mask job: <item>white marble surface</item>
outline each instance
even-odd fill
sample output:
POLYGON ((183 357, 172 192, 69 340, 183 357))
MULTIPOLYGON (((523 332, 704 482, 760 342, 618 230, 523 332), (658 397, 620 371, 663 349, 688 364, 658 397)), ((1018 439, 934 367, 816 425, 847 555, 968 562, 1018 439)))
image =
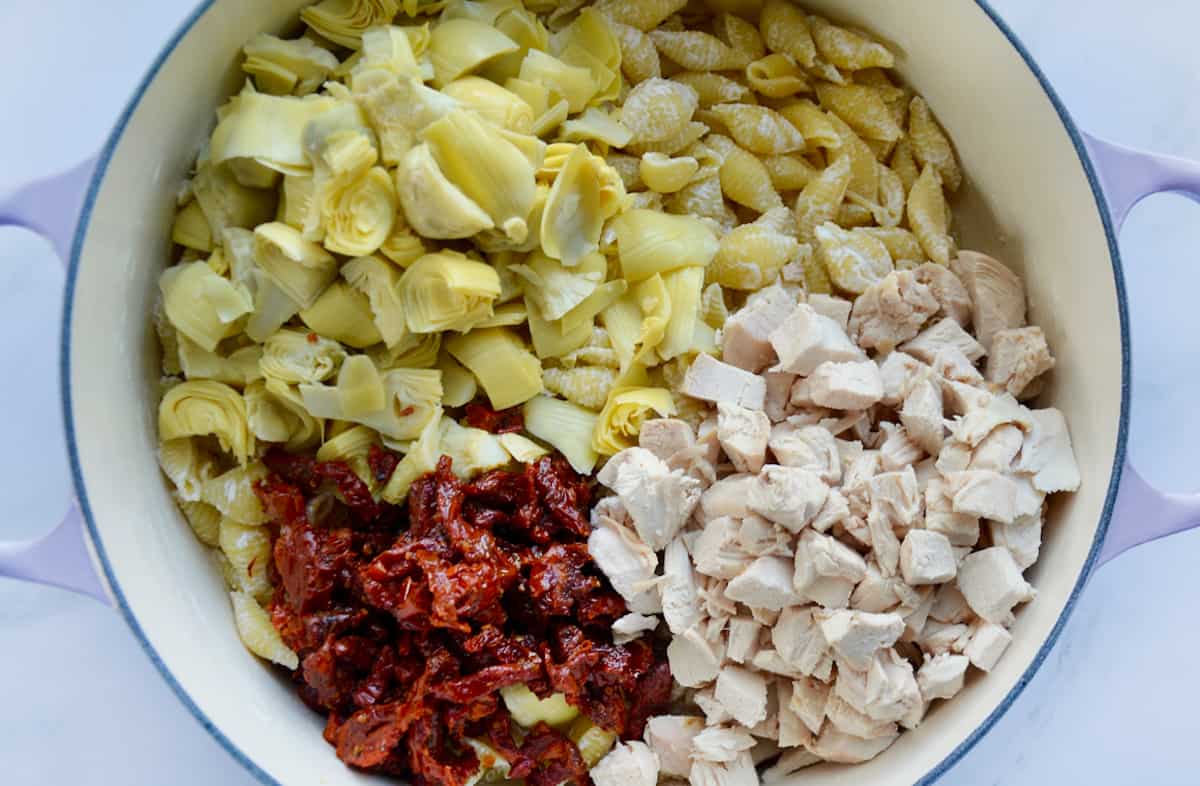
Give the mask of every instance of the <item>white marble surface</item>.
MULTIPOLYGON (((1200 782, 1194 706, 1200 703, 1200 688, 1187 661, 1200 645, 1194 610, 1200 599, 1195 567, 1200 558, 1200 534, 1193 533, 1141 548, 1105 567, 1094 579, 1054 652, 1015 705, 982 743, 940 782, 947 786, 1076 783, 1173 786, 1200 782)), ((0 781, 23 786, 122 784, 129 786, 250 786, 253 782, 176 702, 116 613, 63 592, 0 581, 0 781)), ((41 0, 37 3, 0 0, 0 24, 9 42, 0 52, 0 194, 37 175, 64 168, 95 151, 164 38, 188 12, 193 0, 41 0)), ((1200 52, 1194 44, 1200 6, 1192 0, 1142 0, 1134 14, 1123 0, 995 0, 994 4, 1032 50, 1083 128, 1119 141, 1200 159, 1200 52)), ((1193 399, 1200 380, 1200 334, 1194 329, 1195 266, 1192 252, 1200 243, 1200 209, 1175 197, 1158 197, 1135 211, 1122 240, 1130 287, 1137 361, 1132 454, 1152 480, 1177 491, 1193 490, 1200 425, 1193 399)), ((4 538, 34 535, 59 520, 69 488, 59 419, 56 356, 61 270, 42 241, 14 230, 0 230, 0 332, 17 373, 0 391, 8 449, 0 453, 0 486, 8 502, 2 530, 4 538)))

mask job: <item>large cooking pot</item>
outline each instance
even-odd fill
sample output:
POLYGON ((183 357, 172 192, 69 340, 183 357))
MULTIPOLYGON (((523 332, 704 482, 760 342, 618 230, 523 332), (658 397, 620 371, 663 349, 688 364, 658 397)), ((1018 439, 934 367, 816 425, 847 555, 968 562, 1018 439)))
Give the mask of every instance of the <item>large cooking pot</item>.
MULTIPOLYGON (((48 236, 68 265, 61 348, 63 408, 78 505, 52 534, 36 542, 0 544, 0 574, 74 589, 118 607, 173 690, 221 744, 266 784, 362 784, 320 739, 322 720, 299 703, 291 686, 244 649, 234 629, 223 579, 174 506, 156 464, 154 419, 159 362, 150 315, 167 252, 176 189, 211 127, 213 110, 240 85, 237 54, 253 32, 280 30, 293 21, 303 0, 250 3, 239 0, 206 0, 165 47, 119 120, 99 159, 23 189, 0 207, 0 224, 22 225, 48 236)), ((1200 196, 1200 165, 1120 148, 1080 133, 1027 52, 985 2, 864 3, 847 0, 807 0, 808 7, 874 31, 897 48, 899 72, 926 97, 958 146, 969 184, 956 211, 962 243, 1006 260, 1026 279, 1033 322, 1044 327, 1059 363, 1043 402, 1064 410, 1071 427, 1084 481, 1079 493, 1055 499, 1039 561, 1029 574, 1040 595, 1018 614, 1013 643, 996 670, 973 679, 956 699, 936 708, 925 723, 869 765, 807 769, 794 780, 815 786, 930 783, 964 755, 1014 700, 1050 650, 1088 577, 1100 563, 1135 545, 1200 523, 1200 497, 1168 496, 1149 487, 1126 461, 1131 365, 1127 303, 1115 236, 1130 207, 1144 196, 1169 189, 1200 196)))

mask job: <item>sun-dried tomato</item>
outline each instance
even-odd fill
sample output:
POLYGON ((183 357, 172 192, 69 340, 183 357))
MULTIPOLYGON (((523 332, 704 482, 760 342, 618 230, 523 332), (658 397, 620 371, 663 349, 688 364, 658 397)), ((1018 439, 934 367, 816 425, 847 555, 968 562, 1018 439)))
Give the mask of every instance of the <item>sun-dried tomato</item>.
POLYGON ((262 460, 266 467, 285 481, 297 487, 303 492, 312 493, 318 489, 321 483, 321 479, 316 473, 315 469, 317 462, 313 455, 301 454, 291 454, 278 447, 273 447, 263 455, 262 460))
POLYGON ((283 524, 274 545, 274 560, 286 598, 297 612, 304 613, 325 608, 337 587, 347 585, 350 580, 353 540, 348 530, 319 530, 301 522, 301 524, 283 524))
POLYGON ((581 491, 579 484, 573 482, 572 474, 564 459, 547 456, 537 461, 535 480, 539 496, 552 517, 561 527, 578 536, 586 538, 591 531, 585 513, 587 501, 580 501, 581 491))
POLYGON ((585 544, 555 544, 538 557, 530 561, 528 587, 534 603, 545 616, 568 616, 578 600, 586 598, 601 587, 601 581, 595 576, 586 574, 584 569, 592 563, 585 544))
POLYGON ((669 707, 673 686, 673 681, 668 662, 664 659, 659 659, 653 663, 639 679, 636 688, 631 695, 633 702, 629 709, 627 723, 624 735, 626 739, 637 739, 642 737, 647 720, 651 717, 664 713, 669 707))
POLYGON ((520 408, 514 408, 498 411, 494 410, 487 404, 479 402, 473 402, 466 406, 463 422, 468 426, 496 434, 513 433, 518 433, 524 430, 524 422, 523 413, 520 408))
POLYGON ((510 777, 524 777, 530 786, 558 786, 565 783, 581 785, 591 783, 586 763, 577 747, 569 738, 542 722, 533 728, 521 747, 522 767, 519 773, 510 771, 510 777))
POLYGON ((322 462, 315 465, 314 470, 315 475, 334 483, 346 506, 352 510, 360 521, 370 522, 380 514, 381 509, 374 499, 367 484, 359 477, 349 465, 343 462, 322 462))
POLYGON ((256 482, 254 488, 256 494, 268 519, 282 523, 297 524, 305 521, 307 504, 303 494, 296 486, 283 480, 278 475, 271 475, 264 479, 256 482))
POLYGON ((369 448, 367 457, 368 465, 376 482, 382 485, 388 482, 400 460, 398 455, 373 443, 369 448))

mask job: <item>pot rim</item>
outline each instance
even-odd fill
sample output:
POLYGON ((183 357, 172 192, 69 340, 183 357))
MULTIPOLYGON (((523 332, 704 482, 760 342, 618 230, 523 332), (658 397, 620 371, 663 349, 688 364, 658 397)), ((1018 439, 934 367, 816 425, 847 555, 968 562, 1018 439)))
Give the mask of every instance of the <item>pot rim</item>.
MULTIPOLYGON (((71 385, 71 325, 80 258, 98 193, 115 151, 133 114, 168 58, 218 0, 202 0, 166 41, 119 117, 102 150, 89 185, 74 236, 67 268, 60 338, 60 395, 71 474, 87 532, 117 607, 145 653, 176 696, 198 722, 242 767, 267 786, 284 786, 250 758, 247 754, 203 713, 155 650, 126 599, 118 578, 108 558, 93 517, 76 442, 71 385)), ((1078 126, 1029 51, 988 0, 973 0, 1014 48, 1038 82, 1059 117, 1087 177, 1103 225, 1113 271, 1121 336, 1121 398, 1116 447, 1108 488, 1096 534, 1086 560, 1057 621, 1031 663, 1002 701, 963 741, 913 786, 930 786, 960 761, 1011 707, 1042 664, 1057 641, 1095 567, 1109 527, 1126 458, 1130 413, 1131 373, 1131 341, 1127 296, 1116 233, 1101 184, 1078 126)))

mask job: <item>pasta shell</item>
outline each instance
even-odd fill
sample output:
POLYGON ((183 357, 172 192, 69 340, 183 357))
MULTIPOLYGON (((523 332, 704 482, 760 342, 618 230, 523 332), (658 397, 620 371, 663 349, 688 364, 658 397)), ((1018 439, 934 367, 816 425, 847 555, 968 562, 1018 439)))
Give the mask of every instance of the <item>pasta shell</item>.
POLYGON ((806 185, 797 199, 795 210, 800 240, 804 241, 814 239, 816 227, 834 219, 837 215, 851 180, 851 162, 849 156, 839 156, 828 167, 806 185))
POLYGON ((861 294, 874 284, 882 280, 895 268, 885 245, 875 237, 857 230, 847 231, 830 222, 816 227, 817 253, 833 282, 839 289, 857 295, 861 294))
POLYGON ((745 72, 749 87, 759 94, 772 99, 782 99, 801 93, 809 92, 811 88, 803 72, 789 55, 778 53, 774 53, 758 59, 748 65, 745 72))
POLYGON ((807 99, 801 99, 781 106, 778 112, 798 130, 805 139, 807 152, 812 152, 818 149, 833 150, 841 149, 842 138, 826 113, 807 99))
POLYGON ((713 23, 714 32, 717 37, 745 58, 751 61, 760 59, 766 55, 766 46, 758 29, 750 22, 736 15, 728 13, 722 13, 717 16, 713 23))
POLYGON ((791 0, 767 0, 763 7, 759 22, 761 34, 770 51, 786 54, 805 67, 811 67, 814 63, 817 50, 805 15, 791 0))
POLYGON ((916 237, 908 230, 897 227, 883 228, 884 227, 866 228, 860 230, 878 239, 884 243, 898 268, 910 268, 915 267, 925 261, 925 253, 916 237))
POLYGON ((709 33, 694 30, 676 31, 657 29, 649 33, 660 53, 685 69, 693 71, 739 70, 744 68, 755 58, 745 53, 739 52, 709 33))
POLYGON ((634 84, 661 76, 661 61, 656 47, 648 35, 635 27, 612 20, 611 24, 621 49, 621 68, 626 77, 634 84))
POLYGON ((184 515, 189 525, 199 541, 205 545, 212 547, 218 546, 220 524, 222 519, 221 513, 209 504, 201 502, 189 502, 176 497, 176 501, 184 515))
POLYGON ((240 638, 248 650, 259 657, 278 664, 290 670, 295 670, 299 665, 299 657, 285 645, 266 611, 248 594, 236 591, 231 593, 235 623, 240 638))
POLYGON ((934 118, 925 101, 919 96, 911 100, 909 119, 909 138, 914 158, 923 167, 931 164, 938 171, 943 183, 951 192, 955 192, 961 184, 962 176, 954 151, 949 139, 934 118))
POLYGON ((847 190, 870 202, 876 202, 878 194, 880 166, 871 148, 843 121, 836 115, 830 114, 829 119, 843 141, 835 156, 849 158, 851 169, 851 179, 847 190))
POLYGON ((193 438, 164 439, 160 433, 158 456, 160 468, 174 486, 180 499, 189 502, 200 502, 203 485, 216 474, 216 467, 212 456, 202 449, 193 438))
POLYGON ((869 68, 892 68, 895 64, 894 56, 885 46, 858 32, 833 25, 819 16, 809 17, 813 38, 821 56, 838 68, 853 71, 869 68))
POLYGON ((616 379, 617 372, 609 367, 580 366, 573 368, 546 368, 543 372, 543 380, 547 391, 587 409, 599 411, 604 405, 616 379))
POLYGON ((909 224, 929 259, 941 265, 948 265, 953 254, 954 244, 948 233, 948 210, 939 174, 932 164, 927 164, 912 188, 908 198, 907 213, 909 224))
POLYGON ((220 522, 218 538, 221 551, 229 561, 236 589, 246 593, 261 603, 267 603, 272 593, 272 587, 268 575, 272 560, 270 533, 264 527, 243 525, 224 517, 220 522))
MULTIPOLYGON (((738 227, 722 238, 720 249, 708 272, 708 280, 729 289, 742 290, 756 290, 768 285, 779 273, 785 265, 797 256, 800 246, 796 239, 773 228, 761 221, 738 227)), ((786 208, 777 208, 780 213, 788 214, 786 208)))
POLYGON ((726 138, 711 134, 705 142, 723 156, 724 160, 720 168, 720 180, 723 193, 732 201, 761 213, 782 205, 782 199, 773 186, 769 172, 758 158, 726 138))
POLYGON ((889 142, 897 141, 903 134, 903 130, 896 122, 888 107, 875 89, 861 85, 818 85, 816 89, 821 105, 838 116, 857 133, 868 139, 889 142))
POLYGON ((695 90, 699 98, 699 106, 706 107, 719 104, 745 101, 750 95, 750 88, 743 84, 722 74, 711 72, 698 72, 686 71, 672 75, 671 80, 688 86, 695 90))
POLYGON ((640 165, 641 180, 652 190, 664 194, 677 192, 687 185, 699 170, 699 164, 695 158, 689 156, 674 158, 658 153, 649 153, 642 157, 640 165))
POLYGON ((739 145, 749 151, 761 155, 779 155, 803 150, 806 142, 800 131, 780 114, 766 107, 746 104, 723 104, 713 107, 711 111, 719 117, 739 145))
POLYGON ((662 142, 678 135, 687 127, 699 105, 699 97, 696 91, 689 86, 674 81, 654 78, 643 82, 634 88, 627 97, 622 111, 622 123, 633 133, 633 140, 639 143, 662 142))
POLYGON ((777 191, 794 191, 802 189, 817 175, 817 170, 802 157, 794 155, 765 156, 762 161, 770 176, 773 185, 777 191))
POLYGON ((904 139, 898 143, 891 157, 890 167, 899 177, 903 185, 906 194, 911 190, 920 174, 920 170, 916 163, 909 139, 904 139))
POLYGON ((670 16, 678 12, 687 4, 687 0, 597 0, 594 7, 601 13, 620 23, 628 25, 642 31, 648 31, 657 27, 670 16))

